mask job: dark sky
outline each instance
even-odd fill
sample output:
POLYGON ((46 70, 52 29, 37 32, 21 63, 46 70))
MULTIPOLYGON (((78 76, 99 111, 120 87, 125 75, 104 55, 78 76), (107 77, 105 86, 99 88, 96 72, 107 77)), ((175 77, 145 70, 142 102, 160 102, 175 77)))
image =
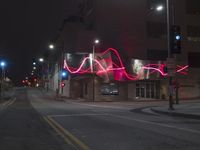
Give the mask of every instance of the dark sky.
POLYGON ((78 0, 1 0, 0 5, 0 55, 1 59, 8 61, 7 67, 9 76, 15 81, 24 77, 31 73, 31 69, 32 61, 33 57, 38 56, 44 52, 48 47, 49 42, 56 36, 57 32, 61 25, 63 20, 68 16, 76 12, 76 4, 78 0))

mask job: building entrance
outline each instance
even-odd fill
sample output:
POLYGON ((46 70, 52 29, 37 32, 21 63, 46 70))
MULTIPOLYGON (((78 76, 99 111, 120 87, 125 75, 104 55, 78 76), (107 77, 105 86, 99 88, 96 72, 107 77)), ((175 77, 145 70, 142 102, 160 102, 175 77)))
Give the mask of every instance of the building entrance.
POLYGON ((159 93, 160 91, 158 87, 159 87, 159 83, 154 81, 139 81, 141 82, 136 82, 136 98, 152 99, 160 98, 159 97, 159 93))

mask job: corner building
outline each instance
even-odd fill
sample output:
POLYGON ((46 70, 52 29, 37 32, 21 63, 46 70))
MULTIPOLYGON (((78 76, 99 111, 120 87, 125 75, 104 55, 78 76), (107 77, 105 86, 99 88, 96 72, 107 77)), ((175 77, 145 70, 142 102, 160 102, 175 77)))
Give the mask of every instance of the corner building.
MULTIPOLYGON (((105 51, 107 48, 112 47, 118 51, 128 72, 133 73, 135 70, 134 65, 138 68, 136 64, 139 62, 140 66, 150 64, 148 63, 166 64, 166 60, 168 56, 167 45, 166 0, 114 0, 104 0, 98 1, 88 0, 80 1, 80 10, 78 16, 82 19, 81 24, 85 31, 91 31, 92 33, 88 41, 92 42, 95 37, 99 38, 101 42, 98 48, 95 52, 98 53, 105 51), (155 7, 159 5, 163 5, 164 9, 161 11, 157 11, 155 7)), ((189 68, 175 74, 173 78, 173 82, 178 83, 179 91, 179 97, 182 99, 200 98, 200 65, 199 61, 200 57, 200 0, 171 0, 170 9, 171 7, 171 24, 181 26, 181 54, 174 54, 176 70, 181 69, 176 67, 189 65, 189 68)), ((164 78, 156 73, 149 76, 147 72, 146 74, 136 80, 127 80, 122 82, 114 80, 114 79, 107 82, 102 81, 97 75, 95 78, 95 100, 111 100, 160 99, 167 99, 169 90, 167 77, 164 78)), ((81 92, 80 97, 87 99, 92 99, 91 89, 92 87, 92 82, 91 77, 87 76, 87 81, 81 77, 71 78, 72 85, 78 82, 81 92)), ((79 40, 74 41, 79 48, 78 50, 75 46, 73 50, 77 52, 86 51, 91 54, 92 49, 89 45, 82 42, 83 46, 78 45, 84 39, 78 38, 79 40), (84 50, 80 48, 84 46, 84 50)), ((71 35, 65 33, 62 40, 68 45, 65 39, 70 38, 71 35)), ((66 47, 64 48, 66 53, 72 50, 66 47)), ((73 85, 70 89, 74 92, 73 85)), ((76 93, 72 95, 77 95, 76 93)))

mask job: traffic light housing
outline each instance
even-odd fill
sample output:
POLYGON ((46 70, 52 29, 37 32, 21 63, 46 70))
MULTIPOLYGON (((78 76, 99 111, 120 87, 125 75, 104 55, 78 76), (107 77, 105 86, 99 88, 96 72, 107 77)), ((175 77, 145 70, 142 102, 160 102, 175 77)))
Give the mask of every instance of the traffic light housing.
POLYGON ((168 68, 169 67, 165 66, 163 68, 163 73, 166 73, 164 74, 168 73, 168 68))
POLYGON ((181 31, 180 26, 176 25, 173 25, 171 28, 171 45, 170 43, 171 47, 171 53, 174 54, 180 54, 181 52, 181 31))
POLYGON ((64 80, 68 80, 68 75, 69 75, 68 71, 63 69, 61 73, 62 81, 64 80))

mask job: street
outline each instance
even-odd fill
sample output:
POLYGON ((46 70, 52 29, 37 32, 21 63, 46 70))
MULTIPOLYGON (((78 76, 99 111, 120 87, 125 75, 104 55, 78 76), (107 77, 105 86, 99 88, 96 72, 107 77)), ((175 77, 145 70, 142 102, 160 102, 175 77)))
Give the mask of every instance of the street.
POLYGON ((152 113, 136 111, 140 108, 150 107, 152 105, 156 106, 156 103, 148 103, 133 104, 127 107, 114 105, 110 104, 106 106, 96 103, 81 103, 69 101, 56 101, 54 97, 48 98, 40 90, 28 88, 18 88, 15 93, 16 97, 5 109, 1 109, 0 116, 0 149, 5 150, 9 150, 13 149, 18 150, 65 150, 75 149, 92 150, 171 150, 198 150, 200 147, 199 138, 200 140, 200 121, 198 120, 174 117, 152 113))

